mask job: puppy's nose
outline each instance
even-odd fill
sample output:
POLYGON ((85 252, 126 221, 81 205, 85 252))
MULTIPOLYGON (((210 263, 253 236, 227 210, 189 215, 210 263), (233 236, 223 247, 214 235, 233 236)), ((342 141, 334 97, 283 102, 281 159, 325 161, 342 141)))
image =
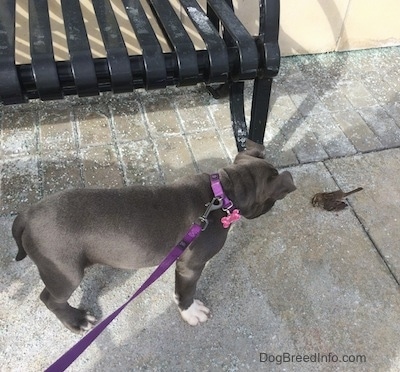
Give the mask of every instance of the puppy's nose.
POLYGON ((285 171, 280 174, 284 181, 284 183, 288 191, 288 193, 292 192, 296 190, 296 187, 294 183, 293 178, 290 172, 289 171, 285 171))

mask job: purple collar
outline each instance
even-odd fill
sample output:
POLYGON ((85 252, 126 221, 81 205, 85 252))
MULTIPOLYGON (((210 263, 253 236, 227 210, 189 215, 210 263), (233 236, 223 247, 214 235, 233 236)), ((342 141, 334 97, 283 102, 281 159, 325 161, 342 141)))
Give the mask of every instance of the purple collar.
POLYGON ((228 198, 224 192, 222 185, 220 181, 219 174, 215 173, 210 175, 211 188, 212 188, 214 194, 214 198, 222 202, 222 207, 221 205, 222 210, 226 212, 228 216, 221 218, 221 222, 224 228, 228 228, 232 223, 240 219, 240 214, 239 210, 235 208, 233 202, 228 198))

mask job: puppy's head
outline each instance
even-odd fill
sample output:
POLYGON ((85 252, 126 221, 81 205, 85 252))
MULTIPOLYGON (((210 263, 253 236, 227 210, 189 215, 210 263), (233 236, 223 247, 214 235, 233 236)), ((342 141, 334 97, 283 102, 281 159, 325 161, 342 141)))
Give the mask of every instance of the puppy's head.
POLYGON ((246 150, 238 154, 235 159, 233 164, 220 170, 221 182, 228 197, 232 200, 234 204, 240 211, 243 216, 249 219, 255 218, 265 213, 270 210, 277 200, 283 199, 285 196, 296 189, 291 174, 287 171, 280 173, 269 163, 264 159, 265 153, 265 147, 255 143, 247 139, 246 144, 246 150))

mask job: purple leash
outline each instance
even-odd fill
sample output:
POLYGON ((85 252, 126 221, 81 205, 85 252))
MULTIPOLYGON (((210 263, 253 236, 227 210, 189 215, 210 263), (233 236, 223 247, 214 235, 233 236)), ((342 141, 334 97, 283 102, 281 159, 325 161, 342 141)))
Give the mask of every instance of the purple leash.
POLYGON ((191 227, 182 240, 172 249, 155 270, 136 292, 121 306, 101 322, 49 367, 44 372, 58 372, 63 371, 69 367, 90 345, 115 318, 122 312, 124 308, 153 283, 177 260, 188 246, 207 228, 208 224, 207 218, 210 212, 221 208, 227 213, 227 217, 222 217, 221 222, 226 229, 230 224, 240 218, 239 211, 234 208, 232 201, 227 198, 220 183, 218 174, 211 174, 210 177, 211 186, 213 191, 214 197, 207 205, 206 211, 199 219, 202 224, 193 223, 191 227))

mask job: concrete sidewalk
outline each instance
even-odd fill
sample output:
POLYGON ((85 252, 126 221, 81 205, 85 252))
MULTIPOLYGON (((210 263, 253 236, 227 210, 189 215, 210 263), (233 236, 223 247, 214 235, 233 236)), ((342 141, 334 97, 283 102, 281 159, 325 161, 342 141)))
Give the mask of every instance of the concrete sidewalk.
MULTIPOLYGON (((280 76, 276 80, 266 138, 267 158, 275 165, 292 171, 298 190, 274 206, 270 213, 253 221, 240 221, 232 230, 224 249, 207 265, 198 287, 198 297, 212 309, 212 316, 207 323, 194 328, 182 322, 172 298, 174 274, 171 270, 127 308, 71 367, 70 371, 348 371, 400 371, 400 53, 398 47, 356 52, 283 58, 280 76), (365 190, 349 197, 350 207, 341 212, 331 213, 311 207, 310 199, 316 192, 351 189, 359 186, 365 190)), ((49 194, 70 187, 118 187, 135 183, 154 184, 171 181, 189 172, 211 172, 231 162, 236 152, 230 125, 228 102, 211 99, 201 87, 159 92, 135 92, 131 94, 45 103, 35 102, 20 106, 0 108, 1 138, 0 253, 1 257, 0 330, 1 371, 39 371, 44 369, 81 338, 63 327, 38 299, 43 286, 35 266, 29 258, 17 263, 14 259, 17 251, 10 229, 16 211, 49 194)), ((126 271, 95 266, 89 270, 82 285, 73 296, 71 305, 87 307, 98 318, 105 317, 126 300, 153 270, 126 271)))

